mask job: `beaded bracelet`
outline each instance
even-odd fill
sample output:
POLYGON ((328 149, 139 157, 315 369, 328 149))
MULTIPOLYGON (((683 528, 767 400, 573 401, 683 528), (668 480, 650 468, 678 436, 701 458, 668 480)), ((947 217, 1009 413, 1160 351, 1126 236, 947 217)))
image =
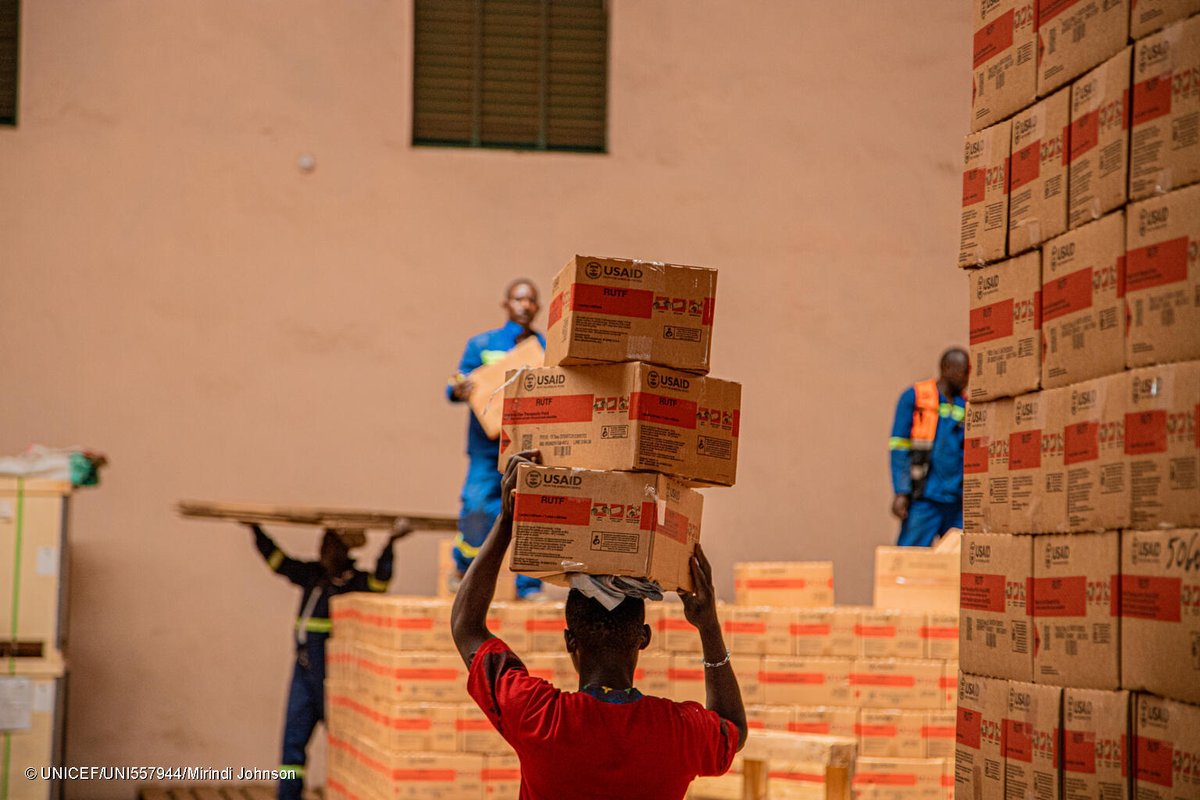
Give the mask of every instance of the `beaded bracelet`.
POLYGON ((708 662, 701 658, 701 662, 705 668, 712 669, 721 667, 729 663, 731 658, 731 650, 727 649, 725 658, 718 662, 708 662))

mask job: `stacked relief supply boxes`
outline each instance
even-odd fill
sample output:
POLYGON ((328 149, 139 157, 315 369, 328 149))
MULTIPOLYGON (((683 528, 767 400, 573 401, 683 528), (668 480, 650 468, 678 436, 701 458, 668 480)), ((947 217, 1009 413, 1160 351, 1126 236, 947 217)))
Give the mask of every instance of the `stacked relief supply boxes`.
POLYGON ((26 781, 25 769, 62 765, 64 744, 66 608, 65 582, 67 515, 72 486, 69 481, 0 477, 0 575, 6 576, 0 592, 0 617, 3 627, 0 636, 0 694, 5 712, 0 727, 0 797, 27 800, 61 797, 60 781, 26 781))
MULTIPOLYGON (((978 64, 974 108, 964 161, 961 266, 968 267, 971 373, 964 459, 964 537, 961 558, 960 660, 955 777, 958 796, 976 798, 1200 798, 1196 725, 1200 718, 1200 610, 1193 601, 1200 585, 1200 246, 1200 21, 1196 3, 1110 0, 1043 0, 1035 9, 1036 97, 1004 114, 981 114, 978 64), (1004 246, 994 228, 982 231, 968 207, 993 202, 983 219, 1008 219, 1004 246), (986 177, 1005 167, 1007 196, 986 177), (1009 154, 994 152, 1008 126, 1009 154)), ((977 26, 988 25, 1006 8, 995 0, 976 0, 977 26)), ((1009 40, 978 26, 975 44, 1009 40)))

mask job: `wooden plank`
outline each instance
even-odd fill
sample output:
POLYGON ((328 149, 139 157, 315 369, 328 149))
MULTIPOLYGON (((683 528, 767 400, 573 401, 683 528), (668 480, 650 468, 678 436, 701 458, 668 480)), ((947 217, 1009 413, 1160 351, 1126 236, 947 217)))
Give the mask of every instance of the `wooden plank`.
POLYGON ((851 784, 848 766, 828 766, 826 770, 826 800, 851 800, 851 784))
POLYGON ((766 760, 750 759, 743 759, 743 800, 764 800, 767 796, 767 786, 768 768, 766 760))
POLYGON ((376 511, 294 506, 283 506, 248 503, 230 503, 188 500, 180 500, 176 508, 182 516, 193 518, 222 519, 244 522, 283 524, 368 530, 375 529, 390 530, 398 519, 407 519, 416 531, 457 531, 457 516, 418 514, 388 511, 376 511))

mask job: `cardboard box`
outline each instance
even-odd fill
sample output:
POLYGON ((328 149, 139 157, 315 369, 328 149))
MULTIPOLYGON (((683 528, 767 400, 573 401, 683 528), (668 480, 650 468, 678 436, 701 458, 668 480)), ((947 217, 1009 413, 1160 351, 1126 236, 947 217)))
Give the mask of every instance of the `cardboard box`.
POLYGON ((1012 533, 1029 533, 1038 532, 1044 519, 1054 520, 1064 517, 1066 512, 1066 493, 1061 481, 1063 456, 1062 444, 1066 397, 1065 390, 1058 389, 1031 393, 1015 398, 1011 406, 1013 415, 1009 426, 1008 465, 1010 508, 1007 530, 1012 533))
POLYGON ((790 706, 793 717, 788 726, 790 732, 796 733, 846 737, 854 737, 859 711, 856 707, 822 706, 790 706))
POLYGON ((926 711, 911 710, 862 708, 855 730, 859 743, 859 755, 875 758, 925 758, 925 750, 922 732, 928 717, 926 711))
POLYGON ((1125 453, 1129 468, 1131 488, 1131 527, 1139 529, 1172 526, 1192 528, 1200 526, 1200 424, 1200 361, 1138 369, 1128 374, 1130 390, 1125 420, 1125 453))
POLYGON ((814 608, 790 609, 793 622, 790 629, 791 655, 803 656, 854 657, 858 655, 858 636, 856 632, 862 611, 866 608, 854 606, 838 606, 826 608, 814 608))
POLYGON ((1200 231, 1200 186, 1195 186, 1131 205, 1127 211, 1126 295, 1128 328, 1126 355, 1127 365, 1131 367, 1200 358, 1200 231))
POLYGON ((1068 173, 1068 222, 1070 228, 1075 228, 1097 219, 1125 203, 1128 187, 1129 99, 1131 48, 1125 48, 1071 86, 1071 122, 1068 173))
POLYGON ((851 706, 851 688, 849 682, 852 661, 848 659, 801 657, 778 657, 768 656, 763 659, 762 672, 760 678, 763 694, 763 702, 770 705, 828 706, 851 706))
POLYGON ((1043 388, 1059 387, 1121 372, 1124 366, 1125 218, 1121 210, 1051 240, 1043 251, 1042 294, 1043 358, 1041 383, 1043 388))
POLYGON ((959 644, 959 618, 957 612, 930 612, 926 616, 920 635, 924 642, 923 658, 958 662, 959 644))
POLYGON ((1063 433, 1063 469, 1065 473, 1067 499, 1066 516, 1055 520, 1044 515, 1040 525, 1044 530, 1073 531, 1116 529, 1128 525, 1130 509, 1130 486, 1124 450, 1125 409, 1129 378, 1123 373, 1067 387, 1066 418, 1063 433))
POLYGON ((354 650, 354 683, 361 691, 379 698, 405 702, 470 702, 466 687, 466 669, 458 653, 401 653, 380 650, 369 645, 357 644, 354 650))
POLYGON ((486 800, 518 800, 520 792, 521 780, 520 760, 514 753, 506 755, 490 754, 485 757, 483 772, 481 776, 486 800))
POLYGON ((344 790, 346 783, 343 778, 352 776, 350 783, 362 786, 366 795, 395 798, 399 800, 453 800, 483 798, 482 777, 486 757, 476 754, 454 753, 389 753, 382 751, 367 739, 335 736, 329 738, 330 777, 344 790), (344 775, 348 766, 352 771, 351 776, 344 775))
POLYGON ((1035 251, 970 273, 970 356, 973 372, 967 392, 971 403, 1019 395, 1039 388, 1041 371, 1041 256, 1035 251))
POLYGON ((1043 96, 1106 60, 1126 45, 1129 28, 1129 0, 1039 0, 1037 25, 1038 47, 1038 95, 1043 96))
MULTIPOLYGON (((767 784, 770 798, 781 800, 826 800, 826 766, 818 762, 806 761, 797 761, 784 758, 768 760, 768 777, 767 784)), ((739 800, 745 795, 740 793, 734 796, 739 800)))
POLYGON ((1062 725, 1062 688, 1012 681, 1007 686, 1007 702, 1002 731, 1002 748, 1005 761, 1005 795, 1009 798, 1035 798, 1039 800, 1058 800, 1061 796, 1059 782, 1058 759, 1060 748, 1058 740, 1062 725))
POLYGON ((1004 800, 1004 757, 1002 749, 1003 721, 1007 706, 1008 681, 966 674, 961 674, 958 687, 955 768, 955 796, 977 800, 1004 800))
POLYGON ((13 587, 12 577, 19 571, 20 580, 16 598, 12 588, 0 592, 0 619, 5 620, 5 636, 41 649, 41 657, 53 657, 61 648, 65 625, 64 584, 61 578, 65 563, 63 546, 67 504, 71 491, 70 482, 38 479, 19 480, 0 476, 0 575, 4 575, 6 586, 13 587), (10 637, 14 599, 17 606, 15 637, 10 637), (20 511, 21 549, 16 548, 18 507, 20 511), (13 561, 20 552, 19 570, 13 561))
POLYGON ((1117 531, 1099 533, 1058 534, 1035 537, 1034 576, 1030 589, 1029 600, 1034 626, 1034 679, 1038 682, 1085 688, 1120 689, 1120 635, 1117 593, 1120 558, 1120 539, 1117 531))
POLYGON ((1143 690, 1192 703, 1200 703, 1200 601, 1200 529, 1175 529, 1162 531, 1122 531, 1120 580, 1121 642, 1121 675, 1123 688, 1143 690))
POLYGON ((41 768, 63 764, 63 729, 65 710, 64 681, 64 666, 60 655, 56 651, 42 658, 5 658, 4 673, 0 678, 0 687, 8 701, 6 711, 15 712, 18 698, 26 713, 6 716, 3 759, 6 767, 0 777, 0 795, 13 800, 46 800, 60 795, 61 787, 51 781, 27 781, 24 774, 26 767, 41 768))
MULTIPOLYGON (((454 594, 450 587, 452 576, 457 574, 457 568, 453 556, 455 536, 443 536, 437 543, 437 570, 436 575, 437 585, 436 596, 440 599, 453 600, 454 594)), ((493 597, 494 602, 516 600, 515 582, 508 573, 502 572, 496 586, 493 597)), ((506 554, 505 563, 511 560, 511 552, 506 554)))
MULTIPOLYGON (((964 528, 967 533, 987 533, 1007 530, 1010 513, 1008 462, 1008 440, 1013 401, 1007 399, 986 403, 970 403, 965 416, 963 495, 964 528)), ((958 596, 956 592, 955 603, 957 608, 958 596)))
POLYGON ((1069 89, 1063 89, 1020 113, 1012 120, 1012 135, 1010 175, 1010 200, 1008 228, 1008 252, 1013 255, 1023 252, 1064 232, 1067 228, 1067 166, 1070 114, 1069 89))
POLYGON ((740 562, 734 564, 735 603, 739 605, 789 606, 802 608, 829 607, 834 605, 833 562, 740 562))
POLYGON ((546 681, 563 691, 577 691, 579 687, 578 675, 569 656, 564 649, 557 653, 529 653, 522 659, 530 675, 546 681))
POLYGON ((654 580, 666 591, 691 590, 690 560, 701 532, 703 496, 676 480, 652 473, 625 473, 520 465, 514 511, 514 546, 511 569, 524 574, 565 582, 567 573, 578 572, 602 575, 620 575, 654 580))
POLYGON ((506 642, 512 650, 518 654, 531 651, 527 624, 529 617, 529 608, 531 604, 517 601, 493 601, 488 612, 487 623, 489 631, 506 642))
POLYGON ((338 637, 349 633, 357 640, 382 650, 397 651, 433 651, 446 650, 450 644, 447 635, 450 625, 451 602, 435 598, 355 593, 334 598, 331 615, 338 637))
POLYGON ((1035 100, 1037 84, 1036 41, 1036 18, 1034 0, 975 0, 973 22, 973 86, 971 131, 977 131, 1006 118, 1035 100))
POLYGON ((671 665, 669 669, 670 691, 669 698, 676 702, 693 701, 704 705, 706 701, 705 670, 699 657, 689 654, 673 654, 671 658, 671 665))
POLYGON ((458 716, 456 722, 456 729, 458 736, 458 752, 489 754, 509 754, 514 752, 511 747, 494 727, 480 708, 473 704, 463 704, 458 707, 458 716))
POLYGON ((855 800, 943 800, 945 793, 942 783, 945 767, 942 759, 913 759, 860 757, 856 759, 853 783, 855 800))
POLYGON ((959 554, 955 552, 942 552, 927 548, 880 546, 875 551, 873 603, 876 608, 888 608, 908 610, 956 611, 958 607, 959 575, 959 554))
POLYGON ((971 674, 1025 681, 1033 680, 1032 638, 1026 599, 1027 586, 1032 577, 1033 537, 1007 534, 965 534, 962 556, 960 636, 960 659, 962 670, 971 674))
POLYGON ((960 267, 973 267, 1001 259, 1005 256, 1008 226, 1009 190, 1008 172, 1011 143, 1011 122, 1005 121, 968 136, 964 148, 963 189, 958 263, 960 267))
POLYGON ((921 659, 874 659, 860 658, 854 660, 849 679, 854 703, 864 708, 919 709, 935 709, 943 707, 943 699, 941 686, 945 662, 921 659))
MULTIPOLYGON (((952 766, 955 758, 956 710, 952 707, 947 709, 924 711, 925 718, 920 734, 924 753, 923 757, 930 758, 945 758, 950 760, 952 766)), ((953 781, 953 774, 951 769, 951 785, 953 781)))
POLYGON ((794 711, 792 706, 745 705, 748 729, 753 730, 771 730, 788 731, 791 724, 794 720, 794 711))
POLYGON ((776 608, 764 606, 744 606, 734 605, 725 607, 722 619, 722 624, 727 645, 733 653, 756 655, 793 655, 792 631, 797 620, 798 610, 784 607, 776 608))
POLYGON ((541 603, 537 604, 527 604, 524 613, 526 633, 530 652, 561 654, 565 652, 565 642, 563 634, 566 628, 565 607, 564 603, 541 603))
POLYGON ((1183 800, 1200 797, 1200 772, 1195 765, 1200 764, 1200 708, 1190 705, 1149 695, 1138 694, 1136 698, 1134 763, 1136 788, 1135 796, 1140 800, 1183 800))
POLYGON ((711 341, 717 270, 628 259, 576 256, 555 276, 548 320, 546 364, 550 366, 588 365, 597 363, 642 361, 700 374, 709 372, 711 341))
POLYGON ((1132 200, 1165 193, 1200 180, 1200 136, 1196 132, 1200 119, 1200 17, 1180 21, 1137 43, 1134 52, 1129 196, 1132 200))
POLYGON ((864 609, 860 614, 860 620, 856 629, 859 645, 857 656, 865 658, 906 658, 919 659, 925 656, 925 641, 922 635, 926 621, 926 613, 919 611, 909 611, 882 609, 864 609))
POLYGON ((1063 692, 1063 733, 1062 764, 1063 793, 1065 798, 1081 797, 1126 800, 1130 798, 1128 769, 1130 763, 1127 749, 1131 728, 1130 693, 1123 691, 1111 691, 1065 688, 1063 692))
POLYGON ((659 638, 665 652, 699 655, 703 652, 698 630, 686 619, 682 604, 668 601, 663 603, 662 617, 657 621, 659 638))
POLYGON ((374 741, 383 749, 389 751, 415 751, 454 752, 459 749, 457 727, 459 706, 449 703, 404 703, 363 696, 347 685, 326 682, 326 700, 330 730, 338 734, 346 730, 374 741))
POLYGON ((732 658, 731 663, 744 703, 753 704, 765 704, 765 697, 761 681, 763 656, 742 654, 732 658))
POLYGON ((943 708, 955 709, 957 705, 958 679, 959 675, 961 674, 958 661, 948 661, 944 663, 943 675, 940 685, 942 692, 943 704, 943 708))
POLYGON ((735 484, 740 416, 741 386, 737 383, 693 375, 642 363, 627 363, 580 369, 555 367, 528 371, 506 387, 499 465, 502 470, 511 456, 529 449, 540 449, 545 466, 606 470, 648 470, 703 484, 730 485, 735 484))
POLYGON ((639 656, 634 678, 634 684, 644 695, 660 697, 670 697, 670 679, 669 674, 671 659, 670 653, 650 653, 643 651, 639 656))
POLYGON ((1130 35, 1135 39, 1140 39, 1149 34, 1174 22, 1200 12, 1200 0, 1133 0, 1131 6, 1130 35))
POLYGON ((544 351, 536 336, 528 336, 499 361, 484 365, 472 371, 469 376, 472 383, 472 390, 467 401, 472 411, 490 439, 498 439, 502 428, 503 388, 507 375, 510 371, 542 367, 544 362, 544 351))

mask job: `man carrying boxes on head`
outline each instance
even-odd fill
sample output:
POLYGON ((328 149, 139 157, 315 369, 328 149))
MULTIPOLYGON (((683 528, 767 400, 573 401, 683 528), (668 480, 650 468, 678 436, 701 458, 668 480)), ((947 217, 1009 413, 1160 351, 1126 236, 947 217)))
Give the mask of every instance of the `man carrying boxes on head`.
MULTIPOLYGON (((463 576, 482 545, 500 510, 500 473, 497 468, 498 444, 485 430, 476 415, 472 413, 469 420, 467 450, 469 465, 461 496, 459 533, 455 539, 453 553, 457 574, 454 584, 463 576)), ((533 335, 544 348, 545 337, 531 328, 540 308, 537 288, 529 279, 516 279, 508 285, 502 305, 509 319, 501 328, 482 333, 468 340, 457 371, 446 388, 447 398, 452 402, 466 402, 474 388, 470 373, 482 366, 500 361, 518 344, 533 335)), ((516 581, 517 597, 530 598, 541 591, 541 581, 518 574, 516 581)))
POLYGON ((969 355, 964 349, 955 347, 945 351, 940 358, 939 378, 922 381, 902 392, 897 405, 889 446, 894 497, 891 512, 902 521, 897 544, 903 546, 930 546, 949 529, 962 527, 962 485, 965 403, 964 393, 969 381, 969 355))

